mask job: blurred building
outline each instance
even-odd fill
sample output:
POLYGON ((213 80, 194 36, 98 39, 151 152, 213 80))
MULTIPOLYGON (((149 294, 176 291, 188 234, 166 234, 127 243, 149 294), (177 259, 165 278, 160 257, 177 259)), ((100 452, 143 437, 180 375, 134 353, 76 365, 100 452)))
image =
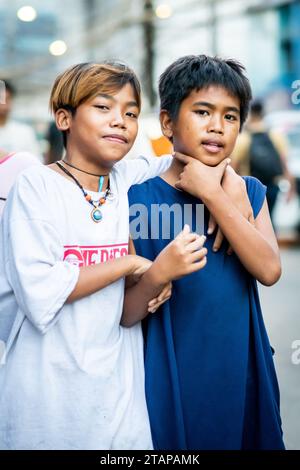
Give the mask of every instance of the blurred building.
POLYGON ((255 95, 270 97, 269 103, 274 109, 291 107, 291 85, 293 81, 300 78, 300 0, 192 0, 183 2, 179 0, 167 2, 173 10, 168 20, 157 22, 156 49, 157 53, 156 62, 156 76, 173 60, 183 54, 197 54, 201 52, 239 59, 246 67, 255 95))
POLYGON ((50 89, 56 75, 70 65, 80 61, 111 59, 118 59, 126 62, 135 69, 142 81, 146 97, 145 107, 155 109, 155 92, 158 76, 169 63, 184 54, 205 53, 237 58, 246 65, 255 94, 269 97, 269 104, 274 108, 291 107, 291 83, 300 77, 300 0, 193 0, 63 0, 43 0, 29 0, 28 4, 34 9, 36 16, 20 14, 20 8, 25 4, 20 0, 0 0, 0 78, 12 78, 19 92, 15 113, 20 119, 29 120, 48 119, 47 108, 50 89))

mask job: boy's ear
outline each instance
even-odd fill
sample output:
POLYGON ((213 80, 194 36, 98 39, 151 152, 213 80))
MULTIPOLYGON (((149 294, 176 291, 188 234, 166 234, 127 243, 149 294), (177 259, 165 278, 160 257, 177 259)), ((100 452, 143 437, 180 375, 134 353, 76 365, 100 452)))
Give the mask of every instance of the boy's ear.
POLYGON ((160 112, 160 120, 161 128, 163 135, 169 139, 170 140, 172 140, 173 134, 173 121, 172 121, 168 112, 168 111, 162 109, 160 112))
POLYGON ((71 112, 65 109, 61 108, 57 110, 55 114, 55 119, 57 128, 62 131, 66 131, 69 130, 72 118, 71 112))

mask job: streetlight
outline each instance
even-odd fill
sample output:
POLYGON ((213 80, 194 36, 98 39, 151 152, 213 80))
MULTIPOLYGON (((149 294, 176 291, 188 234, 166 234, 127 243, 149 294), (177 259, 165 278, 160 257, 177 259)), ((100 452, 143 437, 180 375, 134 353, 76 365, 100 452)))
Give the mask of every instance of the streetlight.
POLYGON ((162 3, 163 4, 160 4, 156 7, 155 12, 156 16, 161 19, 166 19, 170 17, 172 13, 172 9, 170 5, 162 3))
POLYGON ((17 17, 22 21, 27 22, 31 22, 35 20, 37 16, 37 12, 36 11, 33 7, 28 5, 29 6, 24 6, 20 8, 17 12, 17 17))
POLYGON ((61 40, 55 40, 57 41, 53 41, 49 46, 49 51, 52 55, 57 56, 63 55, 66 51, 67 50, 67 46, 65 42, 61 40))

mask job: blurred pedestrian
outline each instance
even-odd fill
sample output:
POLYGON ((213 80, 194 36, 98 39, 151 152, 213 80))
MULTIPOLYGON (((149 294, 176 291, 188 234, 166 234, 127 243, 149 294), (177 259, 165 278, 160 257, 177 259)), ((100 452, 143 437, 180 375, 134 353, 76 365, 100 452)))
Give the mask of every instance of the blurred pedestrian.
POLYGON ((15 88, 7 79, 5 82, 5 94, 4 103, 0 103, 0 149, 5 152, 28 152, 38 156, 40 155, 40 149, 34 130, 29 125, 18 122, 10 117, 11 115, 13 102, 16 92, 15 88))
POLYGON ((240 175, 250 175, 256 177, 267 187, 267 191, 266 195, 270 214, 272 216, 279 190, 278 182, 280 178, 286 178, 290 184, 290 188, 287 195, 287 200, 290 200, 295 190, 295 181, 288 169, 287 162, 288 144, 283 134, 274 129, 268 129, 264 122, 264 111, 263 102, 257 99, 252 102, 250 110, 250 114, 245 131, 239 137, 232 155, 232 165, 240 175))
POLYGON ((1 219, 2 214, 8 194, 18 174, 24 169, 32 165, 37 164, 41 164, 37 157, 29 153, 24 152, 20 152, 8 154, 5 152, 0 152, 0 219, 1 219))

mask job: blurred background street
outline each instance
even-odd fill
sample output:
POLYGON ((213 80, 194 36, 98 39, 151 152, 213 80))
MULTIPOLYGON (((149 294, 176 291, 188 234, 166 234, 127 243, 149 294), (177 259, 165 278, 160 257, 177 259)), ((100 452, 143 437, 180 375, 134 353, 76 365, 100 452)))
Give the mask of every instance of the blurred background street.
POLYGON ((300 364, 292 364, 292 355, 295 350, 291 347, 295 340, 299 340, 298 350, 300 346, 300 323, 299 300, 300 258, 300 247, 291 249, 283 248, 281 252, 283 272, 281 279, 275 286, 269 287, 260 286, 261 302, 264 315, 265 321, 271 344, 275 350, 275 361, 281 394, 281 410, 285 442, 288 449, 300 449, 300 364))
POLYGON ((48 109, 49 94, 55 77, 69 66, 78 62, 111 60, 116 59, 126 63, 134 69, 142 82, 143 104, 138 138, 128 158, 134 158, 139 153, 158 155, 171 151, 170 143, 162 137, 158 119, 157 83, 159 75, 174 59, 187 54, 206 54, 238 59, 246 68, 253 90, 254 97, 263 100, 265 108, 264 121, 267 129, 275 129, 284 136, 286 144, 284 153, 287 169, 278 180, 279 193, 274 209, 273 220, 281 248, 283 268, 282 278, 273 288, 260 287, 264 314, 271 342, 276 351, 275 357, 281 390, 282 416, 286 444, 289 449, 300 449, 300 365, 292 364, 293 342, 300 339, 300 205, 299 201, 300 185, 300 0, 63 0, 27 0, 0 0, 0 108, 4 101, 3 83, 8 79, 14 86, 13 101, 9 116, 0 113, 0 153, 19 150, 32 151, 46 164, 62 157, 63 148, 48 109), (35 141, 31 138, 32 147, 21 138, 21 131, 14 131, 12 148, 4 136, 7 119, 29 126, 35 141))

